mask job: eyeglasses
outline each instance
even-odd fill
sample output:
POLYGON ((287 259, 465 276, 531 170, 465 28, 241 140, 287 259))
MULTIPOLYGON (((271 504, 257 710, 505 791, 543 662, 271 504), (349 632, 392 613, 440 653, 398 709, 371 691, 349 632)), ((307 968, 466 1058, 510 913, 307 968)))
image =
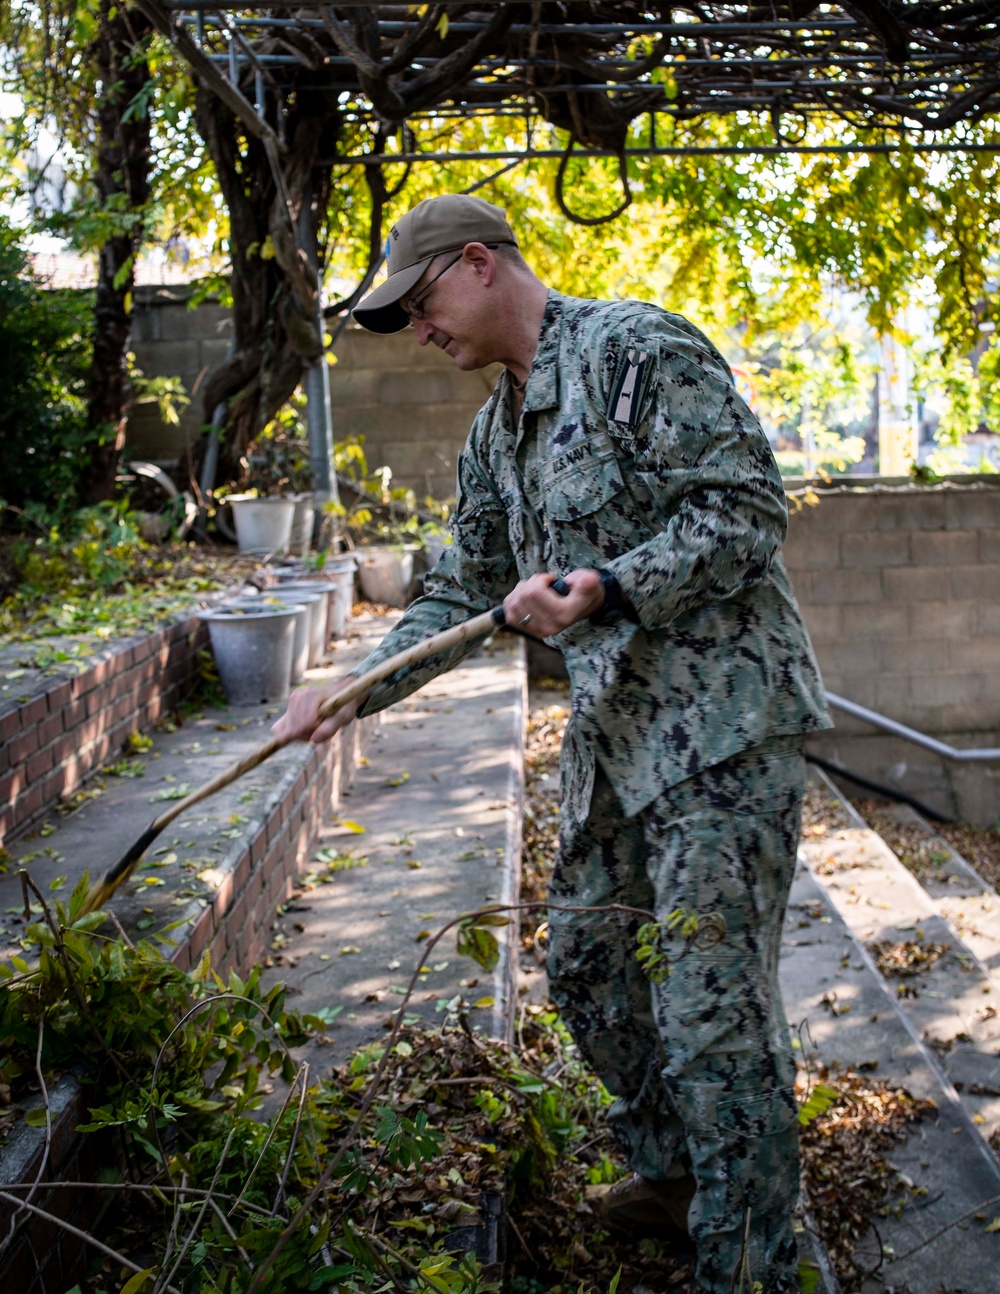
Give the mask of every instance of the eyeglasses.
POLYGON ((423 304, 430 290, 440 277, 461 260, 464 253, 460 253, 431 279, 410 301, 408 307, 401 307, 406 315, 410 324, 424 319, 425 315, 423 304))

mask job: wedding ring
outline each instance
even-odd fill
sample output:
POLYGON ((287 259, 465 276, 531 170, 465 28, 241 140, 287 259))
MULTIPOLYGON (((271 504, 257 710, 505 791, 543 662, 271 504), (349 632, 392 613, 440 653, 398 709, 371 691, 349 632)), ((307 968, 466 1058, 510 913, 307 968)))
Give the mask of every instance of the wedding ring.
POLYGON ((520 623, 523 625, 529 623, 531 619, 531 615, 532 614, 528 613, 521 619, 520 623))

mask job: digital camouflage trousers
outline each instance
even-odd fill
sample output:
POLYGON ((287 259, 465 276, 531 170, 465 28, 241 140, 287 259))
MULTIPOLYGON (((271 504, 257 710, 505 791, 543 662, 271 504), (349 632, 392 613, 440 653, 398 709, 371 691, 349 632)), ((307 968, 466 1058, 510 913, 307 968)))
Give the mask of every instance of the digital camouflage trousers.
POLYGON ((780 934, 796 857, 805 774, 801 737, 776 737, 677 784, 635 817, 625 818, 610 786, 598 767, 585 821, 564 812, 559 853, 549 902, 580 906, 626 905, 653 911, 660 921, 678 908, 724 919, 724 935, 710 946, 687 947, 679 931, 665 944, 672 968, 662 983, 650 983, 635 956, 640 915, 550 912, 548 967, 552 994, 578 1046, 614 1098, 608 1119, 634 1170, 653 1180, 693 1173, 697 1186, 687 1220, 697 1251, 696 1284, 704 1294, 727 1294, 742 1251, 746 1216, 749 1209, 749 1271, 767 1294, 799 1289, 792 1212, 800 1188, 793 1054, 777 981, 780 934))

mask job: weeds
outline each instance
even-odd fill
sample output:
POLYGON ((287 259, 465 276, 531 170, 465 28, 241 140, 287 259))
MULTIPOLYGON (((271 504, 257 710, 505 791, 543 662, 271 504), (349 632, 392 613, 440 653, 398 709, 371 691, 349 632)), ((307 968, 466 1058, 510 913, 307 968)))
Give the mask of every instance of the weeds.
MULTIPOLYGON (((281 985, 262 993, 257 975, 220 981, 205 958, 191 975, 176 968, 151 939, 130 945, 100 935, 101 913, 81 915, 89 881, 84 876, 67 904, 51 907, 26 876, 26 895, 41 918, 26 931, 39 955, 35 967, 19 956, 0 968, 0 1086, 13 1105, 39 1094, 28 1120, 51 1133, 47 1082, 86 1055, 92 1060, 81 1080, 94 1103, 81 1133, 112 1135, 130 1172, 118 1184, 146 1202, 141 1228, 133 1221, 103 1247, 99 1283, 124 1279, 131 1294, 176 1290, 238 1292, 335 1289, 361 1294, 406 1286, 446 1294, 489 1294, 497 1284, 472 1253, 452 1254, 454 1229, 478 1223, 482 1199, 512 1190, 521 1204, 544 1203, 557 1165, 572 1165, 586 1182, 616 1174, 606 1146, 594 1153, 593 1125, 608 1098, 579 1061, 554 1011, 528 1007, 520 1027, 522 1053, 478 1037, 469 1028, 461 1001, 451 1002, 440 1030, 416 1030, 404 1019, 405 998, 385 1043, 363 1049, 342 1069, 318 1083, 292 1053, 313 1031, 324 1032, 329 1017, 288 1014, 281 985)), ((427 948, 457 926, 460 948, 486 966, 497 958, 496 929, 509 921, 499 911, 487 911, 456 919, 429 940, 427 948)), ((545 1258, 559 1270, 580 1270, 581 1254, 568 1247, 545 1258)), ((37 1209, 29 1190, 22 1203, 37 1209)))

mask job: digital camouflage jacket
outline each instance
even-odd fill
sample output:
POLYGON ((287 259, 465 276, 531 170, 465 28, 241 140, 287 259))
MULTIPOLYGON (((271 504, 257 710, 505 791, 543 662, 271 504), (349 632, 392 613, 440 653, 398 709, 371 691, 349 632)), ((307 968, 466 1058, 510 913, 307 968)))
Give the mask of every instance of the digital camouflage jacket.
MULTIPOLYGON (((565 739, 564 796, 574 817, 587 813, 596 756, 628 816, 640 811, 664 790, 719 761, 777 735, 809 732, 831 726, 815 659, 779 552, 788 523, 779 471, 761 426, 737 393, 725 361, 707 339, 684 319, 645 303, 585 301, 551 291, 518 422, 508 370, 475 420, 460 460, 451 545, 425 583, 425 591, 357 672, 440 630, 499 603, 518 581, 536 572, 606 567, 613 571, 641 621, 600 627, 578 622, 550 641, 564 653, 572 685, 572 720, 565 739)), ((463 649, 393 676, 374 689, 362 713, 383 708, 460 660, 463 649)))

